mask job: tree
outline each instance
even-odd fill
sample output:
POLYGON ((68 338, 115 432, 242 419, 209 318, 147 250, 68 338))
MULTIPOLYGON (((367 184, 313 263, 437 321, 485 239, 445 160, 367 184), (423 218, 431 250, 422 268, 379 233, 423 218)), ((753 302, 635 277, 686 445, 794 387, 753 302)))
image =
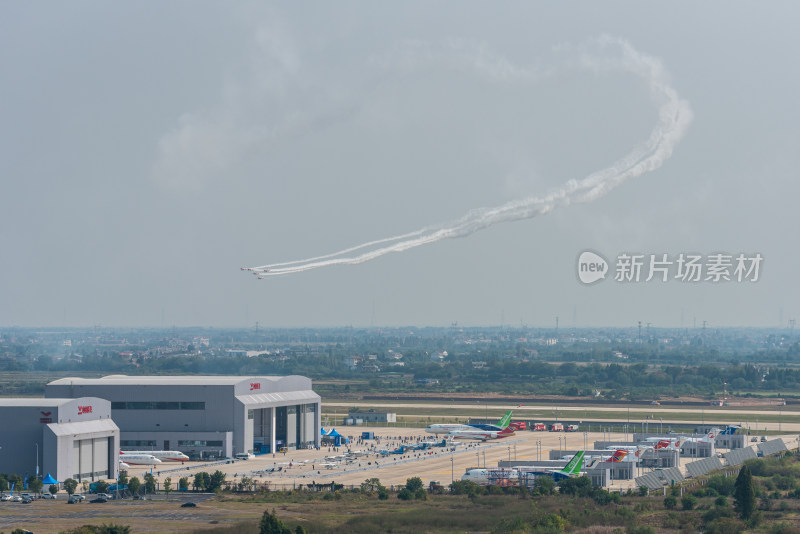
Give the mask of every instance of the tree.
POLYGON ((746 464, 741 469, 735 483, 734 490, 734 508, 740 517, 745 520, 750 519, 756 508, 755 490, 751 472, 746 464))
POLYGON ((118 477, 118 484, 121 485, 127 485, 129 481, 129 479, 126 473, 121 471, 118 477))
POLYGON ((166 495, 168 501, 169 494, 172 488, 172 482, 171 477, 166 477, 163 483, 163 488, 166 495))
POLYGON ((683 510, 691 510, 697 505, 697 499, 694 495, 688 494, 681 498, 681 502, 683 510))
POLYGON ((128 488, 133 495, 138 495, 141 484, 141 482, 138 477, 132 477, 128 483, 128 488))
POLYGON ((534 487, 540 495, 553 495, 555 492, 555 482, 552 477, 546 476, 540 476, 535 478, 534 487))
POLYGON ((274 509, 272 513, 265 509, 259 524, 259 534, 292 534, 290 530, 274 513, 274 509))
POLYGON ((249 477, 243 476, 240 480, 239 485, 242 491, 251 492, 255 484, 255 480, 249 477))
POLYGON ((361 485, 360 489, 362 493, 371 494, 377 491, 382 485, 378 478, 372 478, 364 480, 361 485))
POLYGON ((406 487, 410 492, 415 493, 419 490, 423 488, 423 483, 420 477, 413 477, 408 479, 407 478, 406 487))
POLYGON ((187 491, 189 486, 189 482, 188 477, 181 477, 179 480, 179 484, 178 486, 180 491, 187 491))
POLYGON ((414 498, 414 493, 413 493, 407 488, 403 488, 398 494, 398 499, 405 500, 410 500, 414 498))
POLYGON ((70 495, 74 494, 76 489, 78 485, 78 481, 71 478, 69 478, 63 481, 63 485, 66 492, 70 495))
POLYGON ((155 493, 156 489, 156 484, 155 477, 149 473, 144 474, 144 481, 145 491, 148 493, 155 493))
POLYGON ((56 495, 58 492, 58 486, 54 484, 49 486, 49 491, 52 495, 56 495))
POLYGON ((665 497, 663 503, 665 508, 671 510, 675 509, 677 505, 677 498, 674 496, 670 495, 670 496, 665 497))
POLYGON ((29 480, 28 485, 29 490, 30 490, 36 493, 41 493, 41 492, 43 488, 43 483, 41 479, 37 478, 33 478, 32 480, 29 480))
POLYGON ((211 476, 208 485, 208 490, 214 492, 220 490, 225 480, 226 475, 217 469, 211 476))
POLYGON ((98 481, 95 486, 95 492, 98 493, 106 493, 108 490, 108 483, 104 481, 98 481))
POLYGON ((195 474, 194 481, 194 486, 195 490, 203 491, 207 489, 210 479, 210 477, 207 472, 199 472, 195 474))

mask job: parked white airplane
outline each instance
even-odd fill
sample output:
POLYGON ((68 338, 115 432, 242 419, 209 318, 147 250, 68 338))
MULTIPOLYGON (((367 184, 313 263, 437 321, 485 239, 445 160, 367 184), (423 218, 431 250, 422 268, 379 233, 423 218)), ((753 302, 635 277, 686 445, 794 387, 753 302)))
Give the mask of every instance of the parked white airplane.
POLYGON ((498 482, 504 480, 515 480, 519 478, 519 471, 514 469, 495 469, 491 470, 482 468, 476 468, 470 469, 461 477, 461 481, 470 481, 480 485, 489 485, 490 470, 493 479, 498 482))
POLYGON ((466 439, 472 439, 485 441, 491 439, 498 439, 508 437, 514 435, 514 428, 508 427, 500 431, 492 430, 469 430, 453 431, 447 434, 447 439, 457 438, 466 439))
POLYGON ((184 462, 190 459, 189 457, 180 451, 120 451, 120 455, 151 455, 162 461, 175 461, 184 462))
POLYGON ((503 430, 508 427, 512 415, 512 411, 508 411, 500 420, 497 425, 487 424, 431 424, 424 430, 429 433, 437 434, 448 434, 459 431, 472 431, 476 430, 487 431, 498 431, 503 430))
POLYGON ((696 443, 708 443, 713 442, 721 430, 717 428, 713 428, 707 435, 698 438, 690 437, 683 437, 683 443, 691 442, 696 443))
POLYGON ((129 465, 156 465, 162 463, 161 460, 150 454, 142 453, 123 453, 122 451, 120 452, 121 458, 119 458, 129 465))
POLYGON ((122 469, 126 469, 130 468, 130 465, 127 463, 120 460, 119 463, 119 468, 122 469))

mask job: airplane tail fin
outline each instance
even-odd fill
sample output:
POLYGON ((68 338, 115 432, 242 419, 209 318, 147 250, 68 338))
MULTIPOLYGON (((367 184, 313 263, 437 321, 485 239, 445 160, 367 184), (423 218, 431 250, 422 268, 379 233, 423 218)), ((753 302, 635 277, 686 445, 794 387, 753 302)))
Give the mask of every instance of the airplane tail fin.
POLYGON ((512 410, 508 410, 503 416, 498 423, 498 426, 503 429, 505 429, 509 426, 512 415, 512 410))
POLYGON ((629 452, 623 449, 617 449, 611 457, 609 461, 614 463, 618 462, 622 462, 625 457, 628 453, 629 452))
POLYGON ((560 471, 561 474, 569 476, 575 475, 579 475, 583 466, 583 458, 586 451, 581 451, 576 453, 566 466, 560 471))

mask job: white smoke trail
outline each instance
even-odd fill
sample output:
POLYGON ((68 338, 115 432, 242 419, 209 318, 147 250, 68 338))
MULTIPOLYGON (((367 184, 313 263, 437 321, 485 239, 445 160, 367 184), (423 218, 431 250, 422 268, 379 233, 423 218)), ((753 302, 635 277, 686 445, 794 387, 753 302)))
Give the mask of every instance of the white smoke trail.
MULTIPOLYGON (((405 234, 369 242, 333 253, 295 261, 269 264, 248 269, 261 276, 279 276, 335 265, 351 265, 363 263, 393 252, 398 252, 447 239, 466 236, 499 223, 532 218, 573 203, 593 202, 628 180, 659 168, 671 155, 674 148, 683 136, 692 120, 691 108, 667 82, 664 68, 656 58, 640 53, 624 40, 603 36, 596 43, 602 49, 615 45, 621 51, 618 57, 598 57, 584 52, 578 65, 582 68, 597 71, 620 70, 639 76, 648 82, 653 99, 660 104, 657 123, 647 140, 609 167, 594 173, 580 180, 571 180, 546 196, 517 199, 496 207, 473 209, 457 220, 405 234), (352 254, 365 249, 372 249, 356 254, 352 254)), ((504 79, 535 79, 536 73, 512 65, 503 58, 495 58, 494 62, 488 60, 485 51, 481 50, 478 58, 470 63, 471 68, 490 77, 501 71, 488 69, 491 64, 499 65, 504 79)), ((464 54, 458 57, 464 65, 464 54)), ((425 59, 432 59, 429 52, 425 59)))

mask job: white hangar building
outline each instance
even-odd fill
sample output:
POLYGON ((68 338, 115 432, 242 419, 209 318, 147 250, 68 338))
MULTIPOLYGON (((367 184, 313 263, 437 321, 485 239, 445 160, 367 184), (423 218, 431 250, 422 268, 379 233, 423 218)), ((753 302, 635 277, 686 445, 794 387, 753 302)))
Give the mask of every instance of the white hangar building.
POLYGON ((0 398, 0 472, 32 477, 38 474, 45 475, 49 473, 59 481, 71 478, 78 480, 103 480, 117 477, 120 431, 111 418, 111 402, 100 398, 80 396, 76 398, 0 398))
POLYGON ((137 376, 114 375, 96 379, 78 378, 64 378, 48 383, 44 396, 53 398, 93 396, 111 401, 111 417, 120 428, 121 450, 178 450, 195 457, 231 457, 238 453, 273 452, 283 447, 290 449, 319 446, 321 397, 312 390, 311 379, 301 376, 137 376))

